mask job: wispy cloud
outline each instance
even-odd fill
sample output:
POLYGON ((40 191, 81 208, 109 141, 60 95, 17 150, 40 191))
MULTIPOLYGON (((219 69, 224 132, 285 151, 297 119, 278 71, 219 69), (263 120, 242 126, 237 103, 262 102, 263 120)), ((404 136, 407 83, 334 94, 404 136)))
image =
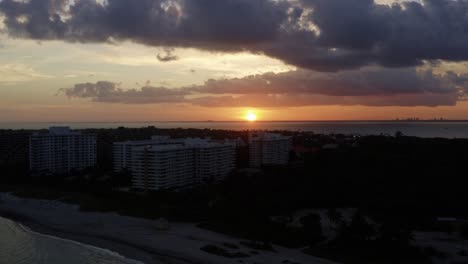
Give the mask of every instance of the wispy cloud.
POLYGON ((0 66, 0 82, 5 83, 13 83, 31 81, 53 78, 53 76, 41 73, 32 67, 24 64, 4 64, 0 66))

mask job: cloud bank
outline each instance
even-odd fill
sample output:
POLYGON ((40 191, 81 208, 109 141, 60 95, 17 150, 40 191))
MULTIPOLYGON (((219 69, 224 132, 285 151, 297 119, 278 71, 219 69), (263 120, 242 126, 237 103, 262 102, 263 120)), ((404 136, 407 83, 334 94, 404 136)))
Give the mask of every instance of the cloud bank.
MULTIPOLYGON (((161 0, 108 0, 104 1, 86 0, 54 0, 28 1, 4 0, 0 3, 0 12, 5 18, 4 22, 6 29, 11 36, 39 40, 61 40, 73 42, 115 42, 127 40, 151 46, 174 47, 191 47, 203 50, 228 52, 245 51, 264 54, 281 60, 292 65, 317 71, 335 71, 358 68, 369 65, 389 67, 418 66, 425 61, 464 61, 468 59, 468 0, 426 0, 420 2, 404 2, 392 5, 380 4, 371 0, 161 0)), ((162 54, 160 60, 175 59, 162 54)))
POLYGON ((378 69, 369 68, 356 71, 346 71, 338 73, 319 73, 308 70, 300 70, 276 74, 270 73, 233 79, 208 80, 203 85, 183 87, 175 89, 160 87, 145 86, 138 89, 122 89, 119 84, 107 81, 78 84, 60 91, 71 98, 87 98, 97 102, 132 104, 167 103, 182 103, 210 107, 294 107, 320 105, 353 105, 376 106, 428 106, 455 105, 464 95, 468 77, 450 72, 443 75, 436 75, 429 71, 417 71, 413 69, 378 69))

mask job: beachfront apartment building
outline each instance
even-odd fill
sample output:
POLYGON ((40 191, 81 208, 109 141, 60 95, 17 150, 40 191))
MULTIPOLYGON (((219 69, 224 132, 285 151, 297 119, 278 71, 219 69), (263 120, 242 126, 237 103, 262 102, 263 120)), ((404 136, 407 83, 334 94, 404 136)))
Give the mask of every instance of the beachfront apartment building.
POLYGON ((186 145, 192 149, 194 153, 195 169, 195 175, 197 180, 202 182, 211 181, 215 181, 215 182, 224 180, 235 167, 236 153, 236 142, 227 140, 223 142, 219 141, 213 141, 202 139, 186 139, 186 145))
POLYGON ((96 166, 97 147, 96 146, 96 136, 92 134, 83 134, 79 132, 72 131, 69 127, 50 127, 48 133, 36 133, 32 135, 29 140, 29 157, 30 169, 33 174, 65 174, 73 171, 77 171, 96 166))
POLYGON ((145 190, 145 191, 186 187, 192 185, 196 182, 194 165, 193 150, 182 145, 151 145, 144 147, 138 147, 133 150, 132 157, 132 162, 130 168, 132 176, 132 187, 136 189, 145 190))
POLYGON ((132 176, 132 182, 133 188, 147 191, 152 190, 189 188, 205 182, 216 182, 225 179, 235 167, 235 144, 228 142, 223 143, 210 141, 209 139, 190 139, 184 139, 182 144, 178 143, 170 144, 152 144, 144 146, 137 146, 131 149, 131 161, 127 163, 132 176))
POLYGON ((249 135, 249 161, 250 167, 257 168, 266 165, 284 165, 288 164, 289 160, 289 154, 292 147, 292 138, 290 137, 277 134, 262 132, 250 132, 249 135))
POLYGON ((179 145, 184 143, 184 139, 172 139, 167 136, 154 136, 149 140, 135 141, 115 142, 113 145, 113 168, 114 172, 120 172, 124 170, 129 169, 131 161, 132 155, 132 149, 139 147, 151 146, 156 145, 175 145, 179 144, 179 145))

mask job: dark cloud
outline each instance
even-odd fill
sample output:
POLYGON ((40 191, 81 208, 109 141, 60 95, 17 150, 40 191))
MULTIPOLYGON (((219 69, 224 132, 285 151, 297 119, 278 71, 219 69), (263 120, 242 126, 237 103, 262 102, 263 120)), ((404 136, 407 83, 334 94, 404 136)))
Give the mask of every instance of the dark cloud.
POLYGON ((215 97, 203 97, 190 100, 190 103, 197 105, 208 107, 293 107, 316 106, 330 105, 351 106, 357 105, 378 107, 391 106, 411 107, 420 106, 434 107, 439 106, 453 106, 459 100, 457 94, 444 94, 444 95, 428 93, 422 93, 420 94, 413 94, 402 96, 395 95, 381 96, 331 96, 316 94, 295 94, 273 95, 245 95, 238 97, 229 96, 215 97))
POLYGON ((167 62, 174 61, 179 59, 178 56, 177 56, 173 54, 174 50, 173 48, 166 48, 163 50, 163 54, 159 53, 157 55, 157 59, 162 62, 167 62))
POLYGON ((369 68, 356 71, 344 71, 337 73, 319 73, 308 70, 300 70, 277 74, 271 73, 260 75, 254 75, 241 78, 214 80, 208 80, 204 85, 191 88, 192 91, 202 93, 227 94, 286 94, 290 93, 297 94, 301 93, 306 94, 319 94, 333 96, 356 96, 377 95, 406 94, 427 92, 440 94, 447 93, 452 93, 456 89, 453 84, 454 79, 459 79, 458 75, 452 79, 435 75, 430 71, 417 71, 413 69, 375 69, 369 68))
POLYGON ((202 85, 174 89, 146 86, 140 89, 122 89, 116 84, 109 82, 78 84, 73 87, 61 90, 70 97, 88 98, 100 102, 127 103, 131 104, 146 103, 186 103, 211 107, 245 107, 249 106, 264 107, 281 107, 321 105, 355 105, 378 106, 428 106, 453 105, 462 98, 465 92, 463 88, 468 77, 454 74, 450 72, 443 75, 436 75, 429 71, 423 71, 419 72, 413 69, 363 69, 358 71, 346 71, 338 73, 319 73, 307 70, 300 70, 276 74, 270 73, 233 79, 209 80, 202 85))
MULTIPOLYGON (((5 25, 12 36, 43 40, 56 39, 83 42, 111 42, 129 40, 147 45, 169 47, 190 47, 213 51, 246 51, 265 54, 300 67, 321 71, 334 71, 357 68, 368 65, 381 65, 387 67, 417 66, 426 61, 446 60, 451 61, 463 61, 468 59, 468 0, 425 0, 421 3, 411 2, 390 5, 380 5, 371 0, 202 0, 109 0, 103 5, 93 0, 56 0, 26 1, 4 0, 0 2, 0 11, 6 16, 5 25)), ((173 58, 161 55, 162 60, 173 58)))
POLYGON ((125 90, 120 88, 118 84, 106 81, 102 81, 95 83, 85 83, 77 84, 70 88, 62 89, 60 91, 70 98, 74 97, 79 98, 89 98, 97 102, 117 103, 134 104, 163 103, 181 102, 185 100, 184 96, 188 94, 188 93, 179 89, 170 89, 162 87, 150 87, 146 86, 139 89, 129 89, 125 90))
MULTIPOLYGON (((132 0, 108 0, 105 5, 92 0, 84 0, 76 1, 66 10, 66 14, 60 19, 52 18, 64 12, 64 8, 54 8, 51 0, 19 2, 14 0, 3 0, 0 4, 0 11, 6 15, 6 24, 11 35, 44 40, 49 39, 61 39, 69 41, 90 42, 104 42, 116 40, 132 40, 139 43, 156 46, 166 46, 193 47, 209 50, 242 50, 245 44, 262 42, 266 40, 274 40, 279 27, 286 17, 286 4, 273 2, 269 0, 224 0, 220 1, 204 0, 140 0, 136 2, 132 0), (17 17, 29 17, 27 22, 19 22, 17 17)), ((62 0, 70 5, 72 1, 62 0)))

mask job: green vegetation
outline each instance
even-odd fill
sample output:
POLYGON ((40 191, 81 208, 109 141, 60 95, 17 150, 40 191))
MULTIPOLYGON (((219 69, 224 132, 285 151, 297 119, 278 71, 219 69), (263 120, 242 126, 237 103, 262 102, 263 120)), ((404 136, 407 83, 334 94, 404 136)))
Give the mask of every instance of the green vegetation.
POLYGON ((241 252, 230 252, 227 250, 223 248, 213 245, 207 245, 199 249, 201 250, 209 253, 212 254, 229 258, 244 258, 249 257, 249 255, 241 252))
POLYGON ((276 252, 276 251, 270 243, 266 242, 248 241, 241 241, 240 244, 249 248, 256 250, 267 251, 276 252))
POLYGON ((235 244, 225 242, 224 244, 223 242, 223 246, 231 249, 240 249, 238 248, 240 247, 235 244))

